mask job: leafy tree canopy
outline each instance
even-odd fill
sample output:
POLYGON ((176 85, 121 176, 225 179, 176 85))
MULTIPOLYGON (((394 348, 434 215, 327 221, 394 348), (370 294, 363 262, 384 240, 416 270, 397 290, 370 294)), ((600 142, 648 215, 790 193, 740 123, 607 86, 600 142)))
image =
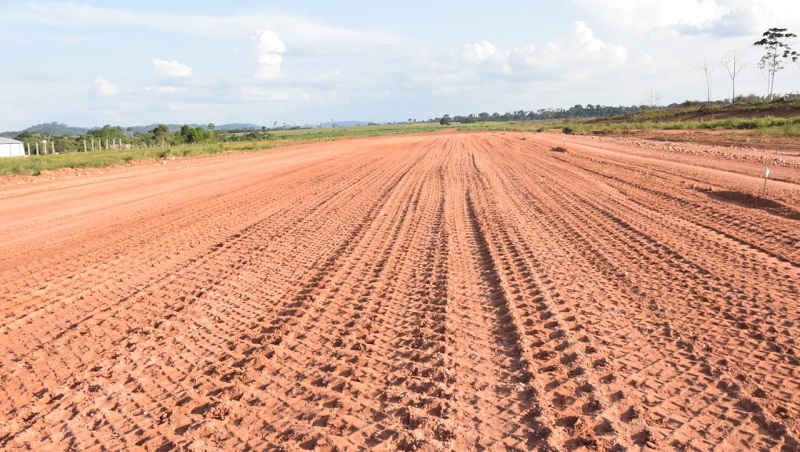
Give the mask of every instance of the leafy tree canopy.
POLYGON ((762 34, 762 39, 754 43, 755 46, 759 46, 765 48, 765 53, 758 63, 758 67, 767 73, 768 87, 768 99, 772 100, 774 83, 776 73, 783 69, 786 61, 790 60, 796 62, 800 56, 798 52, 793 50, 789 45, 787 41, 798 36, 784 28, 771 28, 762 34))

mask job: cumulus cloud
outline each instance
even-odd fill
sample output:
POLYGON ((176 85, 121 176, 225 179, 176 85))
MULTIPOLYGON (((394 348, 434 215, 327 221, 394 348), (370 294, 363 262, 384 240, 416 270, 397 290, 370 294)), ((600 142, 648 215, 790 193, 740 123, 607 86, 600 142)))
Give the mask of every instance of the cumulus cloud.
POLYGON ((594 31, 584 22, 577 21, 572 35, 564 41, 525 45, 509 50, 500 50, 493 44, 485 40, 479 43, 465 46, 461 53, 461 60, 475 67, 492 70, 494 74, 499 73, 505 75, 537 73, 552 73, 569 78, 575 78, 589 74, 595 74, 625 65, 628 59, 628 51, 624 46, 606 42, 595 35, 594 31))
POLYGON ((565 75, 591 72, 595 73, 624 65, 628 57, 627 49, 623 46, 606 42, 596 36, 593 31, 585 22, 577 21, 572 36, 564 42, 549 42, 539 46, 531 44, 514 49, 511 54, 512 61, 518 66, 531 68, 539 71, 552 72, 560 72, 565 75))
POLYGON ((495 71, 504 74, 508 74, 512 71, 507 60, 509 55, 509 51, 501 51, 497 49, 495 45, 488 41, 483 40, 479 43, 466 45, 462 51, 461 57, 465 62, 470 63, 487 68, 491 71, 495 71))
POLYGON ((97 76, 94 83, 100 94, 104 96, 113 96, 119 93, 119 88, 115 85, 110 82, 105 78, 101 76, 97 76))
POLYGON ((183 78, 192 76, 192 68, 185 64, 179 62, 175 60, 169 61, 158 59, 153 59, 152 62, 160 76, 171 78, 183 78))
POLYGON ((498 53, 496 47, 491 43, 485 40, 484 40, 477 44, 472 44, 465 46, 464 51, 461 53, 465 60, 475 62, 483 62, 497 55, 498 53))
POLYGON ((285 44, 274 31, 268 30, 258 30, 250 37, 255 44, 256 59, 258 67, 255 78, 259 80, 271 80, 281 78, 282 76, 281 66, 283 61, 282 55, 285 51, 285 44))

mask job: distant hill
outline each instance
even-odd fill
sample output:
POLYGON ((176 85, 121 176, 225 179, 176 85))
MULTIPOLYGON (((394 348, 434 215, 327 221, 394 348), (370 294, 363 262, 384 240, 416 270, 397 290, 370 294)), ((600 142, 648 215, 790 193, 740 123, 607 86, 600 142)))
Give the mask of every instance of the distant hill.
MULTIPOLYGON (((35 125, 27 128, 21 131, 8 131, 0 133, 0 136, 12 138, 24 132, 37 133, 50 133, 55 136, 72 135, 82 135, 88 133, 89 130, 102 128, 100 127, 94 127, 90 128, 70 126, 62 123, 53 122, 35 125)), ((254 124, 244 123, 233 123, 214 126, 219 130, 224 130, 228 131, 233 130, 240 131, 261 130, 262 126, 254 124)), ((129 131, 135 134, 149 132, 159 125, 157 123, 143 126, 122 127, 122 131, 129 131)), ((179 131, 184 124, 166 124, 167 128, 172 132, 179 131)), ((208 124, 189 124, 190 127, 204 127, 208 124)))
POLYGON ((254 124, 240 123, 234 123, 230 124, 218 125, 217 124, 216 129, 223 130, 261 130, 262 126, 254 124))
MULTIPOLYGON (((248 123, 230 123, 232 124, 215 125, 216 130, 224 130, 228 131, 233 130, 260 130, 262 126, 248 123)), ((149 132, 155 128, 160 124, 152 124, 144 126, 137 126, 131 127, 132 133, 142 133, 149 132)), ((165 124, 171 133, 180 130, 184 124, 165 124)), ((207 127, 207 124, 188 124, 191 128, 198 127, 207 127)), ((123 127, 124 132, 129 128, 123 127)))
MULTIPOLYGON (((13 138, 23 132, 38 133, 50 133, 55 136, 72 135, 80 135, 88 133, 88 131, 101 128, 101 126, 89 128, 69 126, 65 124, 56 122, 50 122, 29 127, 21 131, 9 131, 0 133, 0 136, 13 138)), ((216 130, 220 130, 236 132, 242 132, 261 131, 263 126, 250 123, 228 123, 230 124, 215 125, 216 130)), ((371 122, 355 121, 335 121, 321 124, 322 128, 341 127, 349 127, 375 124, 371 122)), ((149 132, 159 125, 155 123, 150 125, 126 127, 122 127, 123 132, 136 134, 149 132)), ((183 124, 165 124, 171 133, 180 130, 183 124)), ((207 127, 207 124, 188 124, 191 128, 198 127, 207 127)), ((285 125, 280 127, 269 128, 269 130, 276 130, 288 128, 290 127, 285 125)), ((317 126, 312 125, 308 125, 303 128, 311 128, 317 126)))
POLYGON ((79 127, 69 126, 65 124, 56 122, 49 123, 45 123, 32 126, 20 131, 14 132, 12 131, 0 133, 0 136, 13 137, 23 132, 40 133, 51 133, 56 136, 66 135, 83 134, 87 133, 89 129, 84 127, 79 127))

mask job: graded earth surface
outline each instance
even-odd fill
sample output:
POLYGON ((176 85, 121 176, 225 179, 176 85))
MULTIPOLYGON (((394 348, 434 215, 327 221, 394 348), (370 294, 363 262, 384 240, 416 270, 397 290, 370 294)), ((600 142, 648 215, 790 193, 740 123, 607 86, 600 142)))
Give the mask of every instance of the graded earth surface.
POLYGON ((545 134, 448 132, 315 143, 265 152, 152 162, 102 170, 65 170, 41 176, 4 178, 0 191, 0 449, 161 450, 267 449, 286 450, 641 450, 798 450, 800 429, 800 151, 776 149, 604 137, 579 137, 545 134), (764 167, 771 173, 764 193, 764 167))

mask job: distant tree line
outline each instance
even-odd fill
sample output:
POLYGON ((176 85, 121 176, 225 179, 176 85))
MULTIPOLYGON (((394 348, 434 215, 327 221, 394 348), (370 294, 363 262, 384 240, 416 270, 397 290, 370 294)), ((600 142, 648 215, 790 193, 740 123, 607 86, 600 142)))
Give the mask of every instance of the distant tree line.
MULTIPOLYGON (((90 129, 85 133, 73 133, 59 134, 49 130, 27 130, 15 135, 15 139, 30 144, 32 150, 37 143, 42 144, 45 139, 49 150, 53 145, 57 153, 78 152, 83 151, 86 144, 87 150, 92 150, 92 143, 96 143, 95 150, 114 145, 117 149, 122 148, 165 147, 186 144, 207 144, 220 142, 253 141, 268 140, 274 137, 264 126, 260 129, 226 130, 218 130, 212 122, 205 126, 196 126, 182 125, 179 130, 171 131, 165 124, 160 124, 147 131, 136 131, 131 127, 126 129, 120 126, 105 125, 101 128, 90 129)), ((46 153, 43 148, 41 153, 46 153)))
POLYGON ((446 114, 442 117, 429 120, 429 122, 438 122, 444 124, 452 122, 461 123, 492 122, 525 121, 562 119, 573 118, 584 118, 627 114, 637 112, 647 107, 635 106, 619 106, 615 107, 589 104, 585 106, 578 104, 567 109, 562 108, 530 110, 519 110, 502 114, 482 112, 478 114, 459 115, 451 116, 446 114))
MULTIPOLYGON (((477 114, 459 115, 452 116, 448 114, 425 121, 431 123, 439 123, 443 125, 454 123, 500 122, 519 121, 553 120, 583 118, 591 118, 633 114, 644 110, 663 109, 670 109, 682 107, 694 107, 720 105, 727 105, 731 103, 730 99, 711 101, 688 101, 661 106, 642 105, 638 106, 606 106, 589 104, 585 106, 579 104, 566 109, 559 109, 519 110, 512 112, 490 114, 485 112, 477 114)), ((737 103, 742 102, 754 103, 769 101, 770 96, 748 95, 739 95, 733 100, 737 103)), ((800 94, 789 93, 777 97, 773 96, 773 100, 790 100, 800 98, 800 94)))

